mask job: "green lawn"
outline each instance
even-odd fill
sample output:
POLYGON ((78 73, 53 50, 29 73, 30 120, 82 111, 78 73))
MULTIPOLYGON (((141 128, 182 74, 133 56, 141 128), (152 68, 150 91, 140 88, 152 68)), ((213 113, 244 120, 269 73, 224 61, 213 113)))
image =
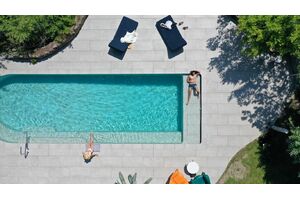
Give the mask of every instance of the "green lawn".
POLYGON ((218 183, 233 184, 257 184, 268 183, 275 184, 296 183, 300 183, 300 176, 298 175, 300 167, 300 163, 296 164, 294 163, 287 150, 288 148, 288 135, 278 133, 271 130, 267 133, 262 135, 257 139, 250 143, 236 154, 229 163, 224 173, 218 182, 218 183))
POLYGON ((239 151, 233 158, 228 165, 228 166, 224 173, 219 181, 219 183, 235 184, 248 183, 267 183, 264 179, 265 172, 264 168, 260 166, 259 155, 259 147, 258 140, 255 140, 239 151))

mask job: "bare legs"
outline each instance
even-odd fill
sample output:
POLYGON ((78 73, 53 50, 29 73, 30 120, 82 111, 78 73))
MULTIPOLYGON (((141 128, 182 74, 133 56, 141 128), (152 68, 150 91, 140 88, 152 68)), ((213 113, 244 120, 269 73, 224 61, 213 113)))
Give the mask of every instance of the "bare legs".
MULTIPOLYGON (((186 105, 188 105, 191 97, 191 95, 193 91, 193 90, 190 86, 188 89, 188 94, 187 101, 186 105)), ((195 92, 199 100, 200 94, 200 89, 197 87, 195 87, 195 92)))
POLYGON ((188 103, 189 103, 192 92, 192 88, 190 87, 188 87, 188 94, 187 101, 186 105, 188 105, 188 103))
POLYGON ((200 90, 197 86, 195 89, 196 91, 197 98, 201 97, 200 96, 200 90))

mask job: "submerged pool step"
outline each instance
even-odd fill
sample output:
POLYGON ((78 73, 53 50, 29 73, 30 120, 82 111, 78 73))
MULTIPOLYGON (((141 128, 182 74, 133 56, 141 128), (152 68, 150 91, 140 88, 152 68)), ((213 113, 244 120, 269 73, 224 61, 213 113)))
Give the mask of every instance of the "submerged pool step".
MULTIPOLYGON (((30 138, 30 143, 38 143, 67 144, 86 143, 89 139, 90 132, 57 132, 53 129, 49 128, 43 128, 27 130, 26 132, 20 132, 14 131, 0 124, 1 140, 11 143, 22 143, 26 140, 26 136, 30 138)), ((93 132, 95 141, 95 143, 108 144, 175 144, 182 143, 182 132, 93 132)))

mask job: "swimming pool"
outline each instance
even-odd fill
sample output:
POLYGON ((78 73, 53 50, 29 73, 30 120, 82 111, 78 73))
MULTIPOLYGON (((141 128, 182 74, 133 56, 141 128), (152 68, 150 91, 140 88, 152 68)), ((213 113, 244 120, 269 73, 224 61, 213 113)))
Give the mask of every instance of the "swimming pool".
POLYGON ((169 75, 164 75, 7 75, 0 78, 0 131, 0 139, 11 142, 23 141, 25 132, 31 137, 31 141, 42 142, 84 142, 90 133, 93 132, 97 141, 103 143, 178 143, 182 142, 183 118, 183 104, 182 100, 183 82, 182 75, 169 75))

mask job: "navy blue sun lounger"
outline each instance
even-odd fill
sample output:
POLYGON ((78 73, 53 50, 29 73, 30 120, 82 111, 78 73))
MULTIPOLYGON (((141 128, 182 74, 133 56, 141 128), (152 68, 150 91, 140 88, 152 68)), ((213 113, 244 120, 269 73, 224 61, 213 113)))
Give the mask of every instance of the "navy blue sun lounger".
POLYGON ((165 23, 169 20, 173 22, 173 24, 175 24, 174 20, 173 19, 169 14, 168 16, 160 20, 156 23, 156 27, 162 38, 164 42, 168 49, 172 51, 176 51, 184 47, 187 43, 181 35, 176 25, 173 25, 171 30, 168 29, 160 26, 161 23, 165 23))
POLYGON ((121 43, 120 39, 126 35, 126 32, 131 32, 137 29, 139 23, 129 18, 124 16, 122 19, 113 39, 109 44, 109 47, 112 48, 121 52, 126 52, 127 49, 129 44, 127 43, 121 43))

